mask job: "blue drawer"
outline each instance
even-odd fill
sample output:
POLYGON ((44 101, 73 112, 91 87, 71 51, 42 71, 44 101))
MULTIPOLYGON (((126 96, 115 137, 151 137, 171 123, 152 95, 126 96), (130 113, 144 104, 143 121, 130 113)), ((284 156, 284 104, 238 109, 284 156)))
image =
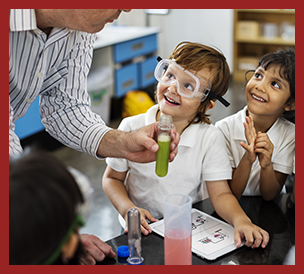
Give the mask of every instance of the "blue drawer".
POLYGON ((115 71, 115 96, 119 98, 123 96, 130 90, 138 89, 139 85, 138 64, 134 63, 127 65, 122 67, 122 68, 115 71))
POLYGON ((147 36, 120 43, 114 46, 114 61, 115 63, 119 63, 130 60, 131 59, 137 56, 147 54, 157 50, 157 38, 156 34, 155 34, 147 36))
POLYGON ((145 88, 150 85, 156 82, 156 80, 154 76, 154 71, 157 64, 157 57, 155 56, 153 56, 145 60, 141 63, 139 63, 139 77, 140 81, 139 82, 140 84, 138 85, 142 88, 145 88))
POLYGON ((41 122, 39 107, 39 97, 37 97, 33 103, 32 103, 27 112, 25 116, 22 117, 15 122, 15 132, 19 139, 22 139, 34 134, 44 129, 44 125, 41 122))

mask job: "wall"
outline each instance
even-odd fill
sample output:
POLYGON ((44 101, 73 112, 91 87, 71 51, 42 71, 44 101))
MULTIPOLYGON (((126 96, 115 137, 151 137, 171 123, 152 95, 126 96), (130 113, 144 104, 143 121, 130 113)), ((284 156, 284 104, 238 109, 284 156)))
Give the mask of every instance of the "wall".
MULTIPOLYGON (((233 66, 233 9, 171 9, 168 15, 149 15, 150 26, 161 28, 161 32, 159 35, 159 55, 165 58, 169 56, 173 49, 179 42, 184 41, 200 42, 220 49, 226 57, 231 70, 232 72, 233 66)), ((145 26, 147 17, 143 9, 134 9, 129 13, 122 13, 119 18, 115 23, 119 25, 138 26, 145 26)))

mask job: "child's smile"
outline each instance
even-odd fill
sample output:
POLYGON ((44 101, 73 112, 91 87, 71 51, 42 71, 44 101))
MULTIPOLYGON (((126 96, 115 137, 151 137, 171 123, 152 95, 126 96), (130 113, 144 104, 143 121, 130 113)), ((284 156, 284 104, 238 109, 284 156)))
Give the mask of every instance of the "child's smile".
POLYGON ((268 102, 266 100, 261 97, 256 95, 257 94, 252 93, 251 95, 253 99, 258 101, 259 102, 263 103, 268 102))
POLYGON ((164 98, 167 104, 171 106, 178 105, 179 105, 181 104, 176 101, 172 99, 168 96, 164 95, 164 98))

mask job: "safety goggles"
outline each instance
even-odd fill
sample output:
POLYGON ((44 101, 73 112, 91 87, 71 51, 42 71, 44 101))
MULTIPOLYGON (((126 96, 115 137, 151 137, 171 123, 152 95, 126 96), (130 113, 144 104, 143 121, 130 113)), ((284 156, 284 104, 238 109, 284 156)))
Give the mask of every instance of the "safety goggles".
POLYGON ((69 229, 61 241, 58 247, 57 248, 51 255, 43 264, 44 265, 49 265, 55 262, 61 253, 62 252, 62 248, 66 242, 70 239, 70 237, 75 230, 84 226, 85 224, 80 214, 77 214, 74 220, 69 229))
POLYGON ((211 91, 211 84, 208 80, 201 76, 195 75, 191 72, 185 69, 175 62, 174 59, 163 59, 160 57, 156 58, 159 62, 156 67, 154 73, 155 78, 162 84, 166 86, 170 86, 173 84, 175 84, 178 94, 188 99, 195 98, 203 101, 209 96, 210 99, 216 98, 227 107, 230 105, 225 99, 211 91))

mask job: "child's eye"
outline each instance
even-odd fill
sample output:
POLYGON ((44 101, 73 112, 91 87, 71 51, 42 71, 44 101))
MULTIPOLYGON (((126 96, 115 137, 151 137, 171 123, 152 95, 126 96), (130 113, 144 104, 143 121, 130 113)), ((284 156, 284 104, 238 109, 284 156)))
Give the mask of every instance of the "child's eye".
POLYGON ((255 75, 255 78, 260 79, 262 78, 262 75, 259 73, 255 73, 254 77, 255 75))
POLYGON ((184 86, 187 90, 191 91, 195 91, 194 90, 193 86, 189 83, 185 83, 187 84, 184 84, 184 86))
POLYGON ((279 89, 280 87, 278 83, 274 81, 270 84, 273 86, 274 86, 274 87, 279 89))
POLYGON ((168 72, 164 75, 164 79, 168 81, 169 80, 174 79, 174 75, 172 73, 168 72))

